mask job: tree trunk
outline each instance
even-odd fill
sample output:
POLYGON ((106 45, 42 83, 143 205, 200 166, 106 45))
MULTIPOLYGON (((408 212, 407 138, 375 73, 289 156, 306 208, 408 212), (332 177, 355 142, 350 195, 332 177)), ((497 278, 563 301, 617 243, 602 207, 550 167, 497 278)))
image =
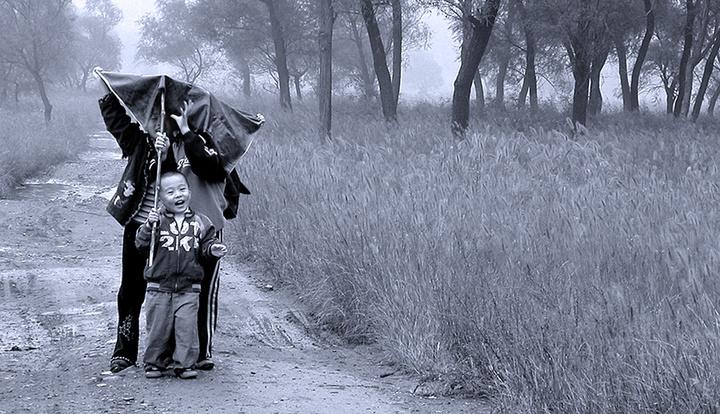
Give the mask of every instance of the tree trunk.
POLYGON ((675 117, 679 117, 683 112, 683 105, 686 88, 688 87, 687 83, 688 77, 687 75, 693 40, 693 32, 695 13, 695 6, 692 0, 686 0, 687 16, 686 23, 684 29, 684 45, 679 68, 679 81, 678 92, 673 112, 675 117))
POLYGON ((399 96, 401 83, 402 61, 402 44, 403 40, 402 25, 402 4, 401 0, 391 0, 392 10, 392 36, 393 40, 392 71, 392 81, 395 105, 399 102, 399 96))
POLYGON ((476 98, 477 112, 479 117, 483 116, 485 109, 485 97, 483 84, 482 77, 480 71, 477 71, 473 81, 475 90, 476 98))
POLYGON ((720 49, 720 29, 717 29, 713 40, 712 47, 707 58, 700 86, 696 96, 695 102, 692 113, 692 119, 696 121, 700 113, 705 94, 707 90, 714 67, 714 63, 720 49))
POLYGON ((320 6, 320 15, 318 39, 320 59, 319 78, 318 93, 319 91, 319 133, 321 141, 328 141, 332 139, 331 131, 332 117, 332 48, 333 28, 335 16, 333 8, 333 0, 322 0, 320 6))
POLYGON ((524 107, 528 92, 530 96, 530 108, 534 113, 538 108, 537 86, 536 63, 536 46, 537 42, 532 23, 527 15, 527 11, 522 0, 515 0, 514 3, 519 12, 520 17, 522 24, 525 37, 526 52, 525 56, 526 60, 526 67, 522 86, 518 101, 518 108, 524 107))
POLYGON ((467 16, 472 24, 472 32, 469 38, 467 46, 461 56, 461 64, 454 85, 452 108, 452 121, 451 128, 454 136, 463 138, 467 129, 469 117, 469 105, 470 91, 481 60, 485 52, 500 6, 501 0, 486 0, 482 7, 479 19, 471 15, 467 16))
POLYGON ((575 35, 570 36, 570 43, 565 43, 564 45, 567 51, 572 68, 574 80, 574 88, 572 108, 572 118, 573 124, 579 123, 585 125, 587 121, 587 114, 589 94, 590 77, 592 62, 589 40, 587 31, 589 26, 589 22, 578 22, 577 31, 575 35))
POLYGON ((302 101, 303 99, 301 87, 301 75, 293 75, 294 87, 295 87, 296 95, 298 101, 302 101))
POLYGON ((621 39, 616 39, 615 42, 616 52, 618 57, 619 67, 619 76, 621 87, 623 106, 624 111, 630 111, 632 110, 630 94, 630 85, 628 80, 627 53, 626 47, 621 39))
POLYGON ((603 103, 603 99, 601 89, 601 72, 606 62, 609 51, 610 50, 606 49, 595 54, 592 63, 590 76, 591 86, 588 107, 589 114, 595 116, 601 113, 603 103))
POLYGON ((674 103, 676 99, 677 80, 673 78, 673 81, 668 85, 667 83, 663 85, 666 95, 666 110, 667 114, 673 114, 674 108, 674 103))
POLYGON ((572 115, 572 119, 574 123, 579 123, 585 125, 587 121, 588 97, 590 78, 590 74, 589 65, 582 65, 573 69, 575 82, 574 87, 572 115))
POLYGON ((53 107, 48 98, 45 83, 40 74, 36 72, 33 72, 32 75, 36 83, 38 90, 44 106, 44 114, 45 122, 48 123, 52 120, 52 111, 53 107))
POLYGON ((646 15, 646 30, 640 47, 638 51, 638 55, 633 69, 630 90, 630 107, 631 111, 639 111, 639 84, 641 72, 655 29, 655 14, 652 0, 644 0, 644 7, 646 15))
POLYGON ((709 101, 708 106, 707 112, 709 116, 714 116, 715 107, 717 102, 720 97, 720 82, 718 82, 716 86, 715 90, 711 97, 709 101))
POLYGON ((238 64, 242 81, 243 97, 247 98, 251 97, 251 82, 252 84, 250 66, 246 59, 238 59, 238 64))
POLYGON ((526 72, 523 78, 523 84, 522 82, 521 88, 518 95, 517 104, 517 108, 520 109, 524 108, 528 93, 529 89, 528 80, 526 74, 527 76, 527 70, 526 68, 526 72))
POLYGON ((276 69, 278 74, 278 80, 280 92, 280 106, 284 109, 292 110, 291 98, 289 84, 289 73, 287 63, 287 59, 286 44, 282 27, 282 22, 278 8, 277 0, 263 0, 267 7, 269 15, 271 27, 271 33, 274 45, 276 69))
POLYGON ((537 74, 536 73, 536 40, 534 35, 530 30, 526 36, 526 42, 527 46, 526 57, 526 72, 525 77, 528 81, 530 100, 530 108, 532 112, 536 112, 539 108, 538 101, 537 74))
POLYGON ((358 66, 360 70, 360 74, 363 85, 363 92, 366 99, 369 100, 376 96, 376 92, 373 79, 371 78, 367 63, 367 59, 365 54, 365 50, 354 18, 350 16, 349 20, 352 30, 353 40, 358 50, 359 63, 358 66))
POLYGON ((397 103, 394 98, 393 86, 387 64, 386 55, 372 2, 369 0, 362 0, 362 13, 368 34, 371 49, 373 57, 373 63, 380 90, 380 95, 383 114, 387 122, 395 122, 397 119, 397 103))
POLYGON ((499 64, 497 77, 496 78, 496 91, 495 95, 494 106, 500 109, 505 109, 504 100, 504 90, 505 81, 507 74, 509 63, 509 53, 501 57, 501 60, 499 64))

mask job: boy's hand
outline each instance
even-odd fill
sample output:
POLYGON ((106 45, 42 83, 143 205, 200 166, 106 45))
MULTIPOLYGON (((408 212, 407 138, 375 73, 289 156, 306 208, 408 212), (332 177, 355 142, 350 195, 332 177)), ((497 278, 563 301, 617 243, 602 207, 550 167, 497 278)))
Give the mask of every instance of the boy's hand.
POLYGON ((224 244, 218 243, 214 243, 210 248, 210 254, 215 257, 220 258, 221 258, 227 254, 227 248, 224 244))
POLYGON ((171 116, 175 121, 181 133, 184 134, 188 133, 190 131, 188 123, 188 112, 193 105, 193 101, 189 100, 184 102, 183 106, 180 111, 180 115, 171 114, 171 116))
POLYGON ((146 224, 151 228, 154 223, 158 223, 160 218, 159 211, 159 210, 154 208, 149 212, 146 224))

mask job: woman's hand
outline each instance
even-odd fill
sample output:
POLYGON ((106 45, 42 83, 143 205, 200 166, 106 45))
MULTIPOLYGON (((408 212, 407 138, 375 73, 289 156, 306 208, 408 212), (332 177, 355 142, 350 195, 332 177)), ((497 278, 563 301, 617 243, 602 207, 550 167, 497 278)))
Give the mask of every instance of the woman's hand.
POLYGON ((158 131, 159 132, 156 132, 155 144, 155 148, 159 155, 160 154, 164 154, 169 146, 169 139, 165 133, 163 131, 162 133, 158 131))
POLYGON ((193 104, 192 99, 184 102, 183 106, 180 111, 180 115, 171 114, 171 116, 175 121, 181 133, 184 134, 188 133, 190 130, 188 124, 188 113, 193 104))
POLYGON ((224 244, 218 243, 216 243, 210 246, 210 254, 215 257, 217 258, 221 258, 227 254, 227 248, 224 244))

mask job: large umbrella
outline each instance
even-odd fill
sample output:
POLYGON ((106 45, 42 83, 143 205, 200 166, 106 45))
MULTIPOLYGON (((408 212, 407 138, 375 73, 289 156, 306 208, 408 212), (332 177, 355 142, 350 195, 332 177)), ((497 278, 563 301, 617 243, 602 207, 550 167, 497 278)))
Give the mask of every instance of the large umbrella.
MULTIPOLYGON (((176 80, 166 75, 139 75, 104 71, 98 68, 94 71, 127 110, 129 116, 147 132, 154 134, 155 131, 147 131, 146 125, 157 124, 161 117, 161 98, 164 93, 165 109, 168 114, 179 114, 184 102, 190 99, 193 103, 188 113, 188 122, 192 130, 206 132, 211 138, 223 162, 223 166, 227 173, 231 172, 242 155, 246 152, 253 140, 252 134, 258 130, 265 120, 261 114, 253 115, 234 108, 217 98, 201 87, 176 80)), ((166 119, 164 125, 169 125, 166 119)))
MULTIPOLYGON (((228 174, 232 172, 241 156, 246 152, 252 142, 251 134, 257 131, 264 122, 262 115, 253 115, 236 109, 218 99, 200 87, 176 80, 166 75, 138 75, 104 71, 97 67, 94 72, 117 98, 126 110, 129 116, 147 132, 154 135, 155 131, 149 130, 148 125, 159 125, 161 134, 167 122, 165 113, 178 114, 186 101, 194 102, 188 112, 188 124, 193 130, 205 132, 212 140, 223 163, 223 167, 228 174)), ((153 264, 156 222, 154 223, 151 238, 149 265, 153 264)), ((155 181, 155 189, 154 208, 158 203, 158 191, 160 168, 155 181)), ((159 153, 157 166, 160 165, 159 153)))

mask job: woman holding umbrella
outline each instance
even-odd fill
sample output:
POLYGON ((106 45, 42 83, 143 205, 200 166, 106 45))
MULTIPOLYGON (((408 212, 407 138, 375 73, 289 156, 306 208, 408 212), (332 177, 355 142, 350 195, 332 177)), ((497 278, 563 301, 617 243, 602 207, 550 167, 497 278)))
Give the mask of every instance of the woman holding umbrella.
MULTIPOLYGON (((150 210, 154 205, 156 189, 155 182, 158 167, 163 172, 176 170, 174 162, 166 157, 158 166, 157 153, 163 153, 168 144, 165 139, 155 139, 143 130, 139 124, 133 123, 120 102, 101 82, 106 95, 99 101, 100 109, 108 131, 115 137, 122 152, 122 156, 127 159, 127 164, 114 195, 107 206, 107 211, 123 226, 122 267, 121 284, 117 295, 118 318, 117 337, 110 368, 112 372, 118 372, 135 364, 137 360, 139 333, 139 318, 141 307, 145 297, 146 282, 143 274, 147 257, 135 248, 135 237, 137 230, 145 221, 150 210)), ((153 122, 149 122, 144 126, 155 135, 155 126, 153 122)))
MULTIPOLYGON (((192 101, 185 101, 177 115, 170 115, 175 122, 169 122, 167 134, 162 131, 156 133, 154 127, 165 122, 157 122, 163 116, 147 119, 144 132, 137 123, 132 123, 124 106, 114 93, 108 93, 100 102, 100 108, 108 130, 116 139, 128 163, 115 195, 108 204, 108 210, 124 227, 122 262, 122 279, 118 297, 118 327, 116 344, 111 361, 111 372, 119 372, 137 362, 140 310, 144 300, 146 284, 143 275, 146 258, 135 249, 135 233, 138 226, 144 222, 153 203, 155 191, 154 179, 158 163, 162 172, 174 170, 183 173, 187 178, 193 193, 191 208, 208 216, 218 231, 217 237, 221 241, 225 219, 235 217, 238 193, 249 193, 239 180, 235 170, 228 173, 212 139, 205 133, 192 131, 188 123, 188 114, 192 107, 192 101)), ((218 265, 217 261, 206 264, 200 299, 198 321, 199 327, 200 355, 196 369, 213 370, 212 349, 213 335, 217 321, 218 265)))

